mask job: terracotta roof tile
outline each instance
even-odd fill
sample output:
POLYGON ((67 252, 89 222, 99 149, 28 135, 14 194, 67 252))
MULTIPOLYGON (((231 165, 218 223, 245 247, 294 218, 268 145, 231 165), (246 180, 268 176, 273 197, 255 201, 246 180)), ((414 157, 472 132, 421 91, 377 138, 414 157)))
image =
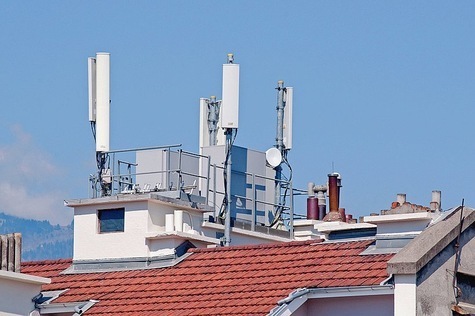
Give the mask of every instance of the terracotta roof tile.
POLYGON ((54 302, 72 302, 92 299, 100 301, 84 314, 102 316, 120 312, 121 315, 136 315, 139 310, 141 315, 193 315, 266 315, 276 305, 277 301, 286 297, 297 288, 308 287, 338 287, 368 285, 376 285, 387 278, 386 268, 387 262, 393 255, 358 255, 371 244, 371 240, 352 242, 324 243, 312 241, 206 249, 189 249, 190 256, 176 266, 167 268, 94 273, 68 274, 59 274, 71 265, 71 260, 64 260, 29 262, 22 264, 22 272, 52 278, 52 284, 43 286, 43 290, 69 289, 54 302))

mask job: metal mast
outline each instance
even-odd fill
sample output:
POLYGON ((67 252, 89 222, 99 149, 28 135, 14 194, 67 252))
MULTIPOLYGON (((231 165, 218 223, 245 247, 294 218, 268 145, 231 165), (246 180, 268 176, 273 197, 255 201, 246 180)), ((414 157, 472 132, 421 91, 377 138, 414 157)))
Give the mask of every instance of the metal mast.
MULTIPOLYGON (((277 120, 276 143, 276 147, 280 152, 283 158, 285 149, 283 140, 284 118, 284 82, 281 80, 279 80, 276 89, 278 93, 276 111, 277 109, 277 120)), ((280 207, 282 207, 281 198, 281 189, 282 169, 280 163, 279 166, 275 167, 276 174, 275 175, 275 215, 277 215, 280 207)))
POLYGON ((219 101, 216 100, 216 96, 211 96, 208 102, 208 118, 209 140, 209 145, 214 147, 217 143, 218 121, 219 123, 219 101))
MULTIPOLYGON (((232 154, 233 132, 233 128, 227 127, 225 131, 226 140, 226 144, 225 148, 226 152, 225 168, 226 172, 226 209, 225 218, 224 241, 224 246, 229 247, 231 240, 230 236, 231 224, 231 178, 232 154)), ((233 64, 234 60, 233 54, 228 54, 227 64, 233 64)))

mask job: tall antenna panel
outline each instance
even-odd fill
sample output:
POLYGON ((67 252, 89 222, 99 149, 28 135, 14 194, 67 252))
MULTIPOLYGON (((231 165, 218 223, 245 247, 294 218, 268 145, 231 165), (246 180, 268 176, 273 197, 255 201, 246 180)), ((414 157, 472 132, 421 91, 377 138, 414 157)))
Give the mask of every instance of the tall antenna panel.
POLYGON ((291 87, 287 87, 285 91, 284 98, 285 104, 284 111, 283 134, 283 142, 286 150, 287 149, 291 149, 292 147, 292 119, 293 97, 293 88, 291 87))
POLYGON ((209 146, 209 133, 207 119, 208 121, 208 103, 206 98, 200 98, 200 112, 199 133, 199 144, 200 148, 209 146))
POLYGON ((110 130, 110 53, 97 53, 96 56, 96 152, 109 152, 110 130))
MULTIPOLYGON (((224 133, 224 129, 220 128, 219 128, 217 132, 217 144, 215 145, 225 145, 226 139, 226 137, 224 133)), ((219 126, 220 126, 221 118, 220 119, 218 125, 219 126)))
POLYGON ((222 99, 220 121, 222 128, 238 128, 239 100, 239 64, 227 63, 229 64, 223 64, 223 74, 222 95, 222 99))
POLYGON ((89 121, 91 122, 95 122, 96 120, 96 59, 93 57, 89 57, 88 60, 88 87, 89 109, 89 121))

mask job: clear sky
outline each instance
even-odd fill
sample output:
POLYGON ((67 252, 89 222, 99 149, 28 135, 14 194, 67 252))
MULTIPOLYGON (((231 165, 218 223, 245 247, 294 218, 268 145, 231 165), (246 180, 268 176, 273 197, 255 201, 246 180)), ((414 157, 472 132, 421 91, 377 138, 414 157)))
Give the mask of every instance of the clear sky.
POLYGON ((333 170, 342 174, 342 206, 357 217, 388 208, 398 193, 406 193, 408 201, 428 206, 433 189, 442 190, 442 207, 447 208, 458 205, 464 197, 467 205, 475 206, 475 134, 473 126, 475 110, 475 1, 18 1, 2 0, 0 4, 0 210, 15 215, 66 224, 72 219, 72 210, 63 206, 63 199, 87 197, 88 175, 95 172, 94 144, 88 120, 87 101, 87 58, 99 51, 111 52, 111 148, 116 149, 182 143, 185 150, 198 151, 199 98, 221 94, 221 67, 230 51, 241 66, 240 117, 236 144, 263 151, 274 145, 276 124, 276 82, 281 79, 294 88, 294 145, 288 157, 294 169, 294 187, 305 188, 308 181, 322 184, 333 170))

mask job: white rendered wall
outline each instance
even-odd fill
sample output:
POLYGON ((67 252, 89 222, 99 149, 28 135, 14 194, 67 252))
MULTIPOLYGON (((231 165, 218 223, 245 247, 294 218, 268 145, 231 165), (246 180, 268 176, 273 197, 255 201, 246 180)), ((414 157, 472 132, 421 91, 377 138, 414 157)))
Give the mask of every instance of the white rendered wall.
POLYGON ((148 248, 145 243, 145 235, 148 223, 148 218, 147 201, 141 202, 134 202, 78 207, 75 208, 74 222, 74 249, 73 260, 89 260, 109 258, 119 258, 142 257, 148 256, 148 248), (125 207, 124 232, 99 233, 97 211, 101 209, 111 209, 125 207))
MULTIPOLYGON (((156 256, 161 254, 160 247, 167 253, 180 244, 185 240, 179 238, 174 241, 155 240, 146 238, 165 232, 165 214, 174 214, 175 210, 183 211, 183 220, 182 231, 191 233, 191 228, 203 235, 201 226, 203 216, 201 211, 182 210, 177 205, 159 203, 145 199, 143 201, 125 201, 118 203, 92 205, 75 207, 74 226, 74 260, 87 260, 110 259, 156 256), (125 208, 124 232, 99 233, 99 224, 97 214, 98 210, 117 208, 125 208)), ((195 241, 195 246, 204 246, 206 245, 195 241)), ((210 233, 209 237, 215 238, 216 233, 210 233)))
POLYGON ((395 282, 394 299, 394 316, 416 316, 416 275, 395 275, 394 278, 395 282))
POLYGON ((41 290, 41 284, 34 284, 5 279, 0 276, 0 315, 28 315, 35 307, 32 298, 39 294, 41 290))

